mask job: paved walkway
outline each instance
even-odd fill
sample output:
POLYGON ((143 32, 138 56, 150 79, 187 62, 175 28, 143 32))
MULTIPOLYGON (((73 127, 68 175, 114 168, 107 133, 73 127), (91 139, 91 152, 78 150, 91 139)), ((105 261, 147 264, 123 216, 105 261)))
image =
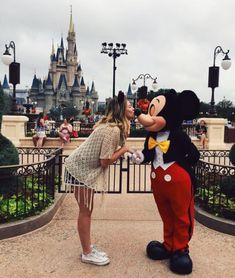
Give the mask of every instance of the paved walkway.
MULTIPOLYGON (((92 234, 95 243, 111 255, 111 264, 103 267, 80 263, 79 256, 81 250, 76 229, 77 206, 72 195, 67 196, 58 212, 52 221, 42 228, 28 234, 5 240, 0 241, 0 277, 35 278, 53 277, 64 278, 117 278, 122 278, 181 277, 168 271, 168 261, 160 262, 149 260, 145 254, 145 247, 150 240, 162 238, 162 224, 158 214, 151 194, 143 194, 115 195, 110 194, 105 197, 104 205, 100 209, 100 196, 96 197, 96 207, 93 215, 92 234)), ((214 231, 196 223, 195 232, 190 244, 190 253, 194 263, 194 272, 187 277, 204 278, 235 277, 235 237, 214 231)))

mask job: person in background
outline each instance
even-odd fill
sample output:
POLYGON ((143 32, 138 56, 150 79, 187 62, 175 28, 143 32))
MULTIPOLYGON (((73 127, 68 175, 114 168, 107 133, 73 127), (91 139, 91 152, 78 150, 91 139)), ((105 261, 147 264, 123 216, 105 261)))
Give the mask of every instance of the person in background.
POLYGON ((32 139, 35 147, 39 148, 43 146, 45 143, 47 138, 46 133, 47 126, 46 125, 44 120, 43 113, 39 113, 39 116, 36 121, 36 133, 33 137, 32 139))
POLYGON ((199 140, 200 138, 200 146, 203 150, 204 149, 207 147, 208 138, 207 137, 207 129, 206 122, 203 120, 201 120, 196 126, 196 135, 199 140))
POLYGON ((114 97, 108 104, 107 110, 105 115, 95 126, 94 130, 90 135, 77 149, 72 152, 65 162, 65 186, 74 187, 75 197, 78 203, 79 211, 77 226, 78 232, 82 248, 81 262, 99 265, 105 265, 109 264, 110 260, 106 253, 96 248, 91 242, 91 218, 93 207, 94 192, 103 192, 107 191, 107 178, 108 166, 117 160, 127 152, 132 152, 131 148, 126 145, 126 140, 129 134, 130 128, 130 121, 134 116, 134 109, 124 95, 124 93, 120 91, 118 97, 114 97))
POLYGON ((71 124, 69 123, 69 119, 67 119, 65 118, 63 122, 60 126, 59 131, 59 136, 61 143, 61 147, 64 147, 64 144, 68 142, 69 142, 70 138, 73 128, 71 124))

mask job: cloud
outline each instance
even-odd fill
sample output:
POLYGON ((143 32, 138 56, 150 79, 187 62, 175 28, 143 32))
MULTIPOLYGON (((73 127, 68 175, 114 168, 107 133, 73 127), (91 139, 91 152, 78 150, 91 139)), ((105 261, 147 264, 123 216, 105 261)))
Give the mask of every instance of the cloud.
MULTIPOLYGON (((121 90, 127 91, 129 83, 141 73, 148 73, 157 78, 159 88, 174 88, 179 91, 186 89, 195 90, 201 100, 209 102, 211 95, 211 89, 207 87, 208 68, 213 62, 213 51, 217 45, 221 45, 225 51, 229 48, 232 60, 235 52, 235 36, 233 32, 235 25, 234 13, 235 7, 235 2, 231 0, 191 0, 166 1, 154 0, 122 0, 118 1, 108 0, 75 0, 25 1, 9 0, 4 3, 4 10, 0 18, 0 51, 4 52, 4 44, 13 40, 16 44, 16 56, 21 65, 21 83, 20 87, 31 86, 33 75, 35 71, 39 77, 43 78, 48 72, 52 38, 56 44, 60 42, 61 34, 63 34, 65 46, 69 23, 70 5, 73 5, 73 14, 79 58, 81 61, 85 82, 90 85, 94 81, 101 100, 112 95, 113 59, 100 53, 102 41, 127 43, 128 55, 123 55, 116 59, 116 91, 121 90)), ((215 99, 216 103, 224 97, 233 101, 234 97, 235 86, 233 79, 235 70, 233 66, 227 71, 220 70, 220 87, 216 89, 215 99)), ((0 64, 0 80, 8 70, 4 65, 0 64)), ((219 65, 223 57, 220 53, 216 59, 216 64, 219 65)), ((151 86, 149 79, 147 86, 151 86)), ((139 87, 143 84, 138 82, 139 87)))

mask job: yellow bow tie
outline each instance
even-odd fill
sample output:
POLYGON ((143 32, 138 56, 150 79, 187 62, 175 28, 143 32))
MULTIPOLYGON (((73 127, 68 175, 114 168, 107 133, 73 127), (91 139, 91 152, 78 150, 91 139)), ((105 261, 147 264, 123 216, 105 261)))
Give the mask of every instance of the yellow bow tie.
POLYGON ((156 146, 160 146, 159 147, 163 153, 166 153, 168 150, 170 144, 170 140, 163 141, 161 142, 157 142, 154 138, 150 137, 148 141, 148 149, 150 150, 156 147, 156 146))

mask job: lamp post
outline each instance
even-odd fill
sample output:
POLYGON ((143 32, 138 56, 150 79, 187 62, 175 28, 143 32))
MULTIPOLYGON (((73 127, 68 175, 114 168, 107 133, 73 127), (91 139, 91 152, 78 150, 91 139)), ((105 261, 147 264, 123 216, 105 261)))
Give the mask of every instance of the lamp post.
POLYGON ((113 97, 115 97, 115 72, 117 68, 116 65, 116 58, 123 54, 129 54, 127 53, 126 44, 124 43, 116 43, 116 47, 114 47, 113 43, 108 43, 108 45, 106 42, 102 43, 102 48, 101 53, 108 54, 108 56, 113 58, 113 97))
POLYGON ((213 66, 209 67, 208 84, 208 88, 209 86, 212 90, 211 100, 210 104, 209 115, 211 116, 215 116, 216 114, 215 104, 214 97, 214 92, 215 88, 219 86, 219 67, 217 66, 215 66, 215 62, 216 58, 219 53, 223 53, 224 55, 224 57, 221 63, 222 68, 225 70, 229 69, 231 65, 231 60, 228 56, 229 51, 228 49, 225 53, 221 46, 218 46, 214 49, 213 66))
POLYGON ((20 63, 17 63, 16 60, 15 49, 15 45, 14 41, 11 41, 8 46, 6 44, 5 47, 5 52, 3 53, 2 60, 4 64, 9 66, 9 81, 13 86, 12 102, 11 113, 13 114, 17 114, 16 95, 16 84, 19 84, 20 82, 20 63), (10 49, 11 47, 13 50, 13 60, 9 51, 10 49))
POLYGON ((91 101, 92 107, 93 116, 95 114, 95 110, 94 112, 95 108, 94 110, 95 102, 94 100, 91 101))
POLYGON ((29 114, 30 112, 30 108, 34 107, 33 106, 33 105, 34 104, 30 103, 29 98, 29 96, 27 96, 27 102, 24 104, 23 105, 26 109, 26 114, 29 114))
MULTIPOLYGON (((143 80, 143 85, 145 88, 146 80, 149 79, 153 80, 153 82, 152 87, 155 92, 157 88, 157 80, 156 82, 157 77, 153 78, 150 74, 146 73, 147 74, 140 74, 135 80, 133 77, 132 82, 132 90, 135 91, 137 90, 137 86, 136 81, 140 79, 143 80)), ((137 101, 137 92, 134 94, 136 94, 135 105, 136 107, 137 101)))

